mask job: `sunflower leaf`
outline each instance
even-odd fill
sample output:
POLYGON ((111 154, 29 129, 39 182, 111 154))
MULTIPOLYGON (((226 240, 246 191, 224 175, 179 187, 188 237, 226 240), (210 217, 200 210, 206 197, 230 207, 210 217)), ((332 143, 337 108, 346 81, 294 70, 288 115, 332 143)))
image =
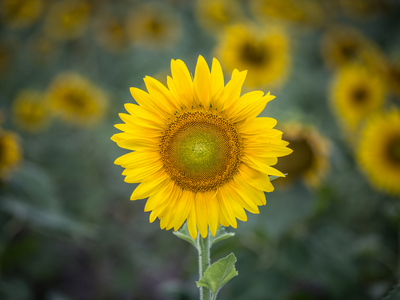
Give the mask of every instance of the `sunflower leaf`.
POLYGON ((221 226, 217 229, 215 237, 214 235, 213 237, 211 233, 210 236, 210 248, 215 244, 220 241, 227 239, 234 236, 235 234, 230 232, 226 232, 225 228, 221 226))
MULTIPOLYGON (((276 179, 281 178, 281 176, 269 176, 270 181, 272 181, 276 179)), ((284 173, 285 177, 287 174, 288 173, 284 173)))
POLYGON ((193 245, 197 250, 198 248, 196 241, 191 237, 189 232, 188 229, 187 223, 185 221, 185 223, 181 228, 181 229, 175 232, 172 233, 179 238, 188 242, 193 245))
POLYGON ((383 300, 393 300, 400 299, 400 282, 398 282, 389 293, 387 296, 382 299, 383 300))
POLYGON ((238 275, 238 273, 234 265, 237 260, 234 254, 232 253, 226 257, 217 261, 209 267, 207 269, 202 277, 196 283, 199 288, 204 287, 210 290, 213 294, 215 299, 217 294, 222 287, 230 280, 234 277, 238 275))

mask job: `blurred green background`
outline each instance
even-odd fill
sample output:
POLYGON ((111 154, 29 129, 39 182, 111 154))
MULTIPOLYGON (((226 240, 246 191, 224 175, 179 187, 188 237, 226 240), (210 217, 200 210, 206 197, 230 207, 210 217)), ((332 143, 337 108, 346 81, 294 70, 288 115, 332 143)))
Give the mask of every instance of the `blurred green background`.
MULTIPOLYGON (((198 55, 203 55, 210 65, 214 55, 221 61, 227 80, 233 68, 246 69, 257 79, 244 90, 260 89, 277 96, 260 115, 276 118, 294 149, 292 161, 282 162, 282 168, 290 168, 288 179, 273 182, 277 190, 267 194, 267 205, 260 208, 260 215, 248 215, 248 221, 228 230, 236 233, 235 237, 218 244, 212 249, 212 262, 234 252, 238 258, 236 267, 240 274, 222 289, 218 299, 290 300, 382 299, 400 278, 400 204, 396 186, 379 189, 357 160, 357 143, 366 113, 356 118, 356 125, 349 125, 337 105, 342 96, 335 93, 342 68, 355 63, 376 75, 386 91, 367 114, 387 109, 398 110, 400 97, 400 2, 395 0, 212 1, 166 0, 162 1, 106 0, 99 1, 1 0, 0 5, 0 179, 0 300, 44 299, 48 300, 125 299, 136 300, 197 299, 197 254, 194 248, 167 231, 160 230, 158 222, 148 223, 149 213, 143 213, 145 201, 130 202, 129 198, 136 185, 123 182, 122 168, 113 164, 115 159, 126 152, 111 141, 110 136, 119 131, 112 126, 119 123, 118 113, 125 112, 123 103, 135 103, 129 92, 129 87, 145 88, 142 79, 146 74, 166 83, 171 59, 182 59, 193 74, 198 55), (93 91, 74 102, 57 104, 61 91, 75 85, 66 79, 54 80, 65 71, 77 75, 79 83, 93 91), (226 41, 231 28, 251 28, 248 34, 234 36, 232 44, 226 41), (243 50, 235 59, 227 59, 239 48, 243 50), (243 38, 247 51, 237 46, 243 38)), ((362 108, 350 107, 350 115, 357 115, 362 108)), ((367 88, 379 85, 365 81, 367 88)))

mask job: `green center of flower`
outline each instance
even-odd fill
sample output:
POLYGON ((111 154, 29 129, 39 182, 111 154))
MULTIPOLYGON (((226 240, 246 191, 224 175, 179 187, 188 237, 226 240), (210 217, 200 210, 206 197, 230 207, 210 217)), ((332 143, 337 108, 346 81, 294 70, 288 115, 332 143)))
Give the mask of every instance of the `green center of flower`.
POLYGON ((193 192, 214 190, 219 186, 230 180, 237 171, 241 161, 242 151, 242 143, 235 126, 222 117, 212 112, 207 112, 196 110, 176 115, 174 119, 168 125, 160 142, 160 152, 164 165, 165 170, 176 183, 184 189, 193 191, 193 192))

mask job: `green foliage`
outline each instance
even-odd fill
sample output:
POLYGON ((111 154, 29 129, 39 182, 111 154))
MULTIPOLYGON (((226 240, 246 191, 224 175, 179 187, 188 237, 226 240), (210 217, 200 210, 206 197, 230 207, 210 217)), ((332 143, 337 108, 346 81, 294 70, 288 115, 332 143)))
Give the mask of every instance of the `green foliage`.
POLYGON ((196 282, 198 287, 204 287, 210 290, 213 294, 213 299, 215 299, 220 289, 229 281, 234 277, 238 275, 238 273, 235 268, 235 264, 237 260, 234 254, 232 253, 226 257, 217 261, 208 268, 205 272, 204 276, 201 277, 199 281, 196 282))
POLYGON ((394 286, 394 288, 390 291, 388 295, 381 300, 396 300, 400 299, 400 281, 398 284, 394 286))

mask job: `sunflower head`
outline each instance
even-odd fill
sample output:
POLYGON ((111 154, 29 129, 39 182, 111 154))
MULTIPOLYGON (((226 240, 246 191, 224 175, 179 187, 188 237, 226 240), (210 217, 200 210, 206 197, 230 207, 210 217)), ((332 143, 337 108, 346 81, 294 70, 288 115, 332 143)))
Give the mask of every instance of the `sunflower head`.
POLYGON ((238 1, 226 0, 197 0, 196 11, 196 16, 200 24, 211 32, 219 32, 225 26, 238 22, 238 20, 243 19, 242 10, 238 1))
POLYGON ((181 35, 181 23, 179 17, 169 10, 169 8, 163 5, 152 5, 141 5, 137 6, 131 11, 129 15, 126 29, 132 41, 136 44, 146 48, 157 48, 161 47, 163 48, 172 46, 178 41, 181 35))
POLYGON ((292 151, 286 147, 288 143, 282 140, 280 131, 273 129, 277 121, 271 118, 256 118, 273 96, 256 91, 239 96, 247 72, 234 71, 231 80, 225 85, 221 65, 214 58, 211 71, 201 55, 198 60, 193 81, 186 66, 181 60, 171 60, 171 70, 172 76, 167 79, 167 87, 151 77, 145 77, 145 82, 148 92, 135 88, 131 88, 132 95, 139 105, 129 104, 124 105, 129 114, 119 114, 124 123, 115 126, 124 132, 113 135, 112 139, 121 147, 133 151, 118 158, 115 163, 124 167, 125 181, 131 183, 141 183, 132 194, 131 200, 148 198, 144 211, 151 211, 150 218, 151 223, 159 217, 161 229, 179 229, 186 219, 192 237, 196 238, 198 229, 203 237, 208 235, 208 227, 214 236, 219 225, 237 227, 237 219, 244 221, 248 220, 244 209, 258 214, 258 206, 265 204, 264 191, 272 192, 273 188, 268 175, 285 176, 280 172, 271 166, 277 163, 277 157, 288 155, 292 151))
POLYGON ((97 122, 104 114, 107 103, 107 98, 102 90, 87 79, 77 73, 70 72, 66 72, 60 74, 54 78, 49 88, 48 95, 50 103, 53 113, 61 117, 65 121, 69 123, 84 126, 91 125, 97 122))
POLYGON ((290 66, 289 45, 289 40, 285 33, 282 29, 272 28, 270 30, 260 29, 251 25, 238 24, 227 28, 222 39, 217 46, 216 51, 216 56, 221 58, 222 63, 226 69, 231 70, 235 69, 236 67, 248 70, 248 74, 246 84, 249 87, 253 87, 269 85, 278 85, 282 84, 287 75, 290 66))
POLYGON ((89 4, 84 1, 70 0, 63 0, 59 1, 55 1, 50 8, 45 20, 45 29, 47 34, 52 38, 58 40, 68 40, 80 37, 86 30, 89 18, 90 9, 89 4))
POLYGON ((0 4, 0 10, 3 23, 4 22, 10 26, 16 28, 24 28, 34 23, 40 16, 43 10, 44 6, 44 0, 3 0, 0 4))
POLYGON ((278 180, 276 183, 287 184, 297 179, 301 179, 308 187, 313 188, 318 187, 326 174, 330 167, 329 158, 329 152, 330 144, 327 138, 322 135, 314 126, 308 125, 304 125, 300 123, 288 123, 280 125, 280 128, 284 133, 283 137, 288 141, 293 152, 291 155, 281 158, 277 164, 276 167, 283 172, 288 174, 284 180, 278 180))
POLYGON ((341 68, 337 73, 331 88, 331 103, 335 113, 336 113, 345 129, 349 131, 350 134, 356 130, 362 120, 371 113, 379 109, 383 104, 385 96, 385 85, 380 76, 363 66, 353 64, 341 68))
POLYGON ((43 129, 48 125, 50 114, 49 104, 48 103, 46 94, 40 91, 34 90, 22 90, 17 96, 14 101, 13 106, 13 114, 14 122, 21 128, 26 131, 31 132, 38 132, 43 129))
POLYGON ((369 179, 373 186, 390 194, 400 195, 400 111, 397 109, 392 109, 390 112, 378 113, 369 117, 363 129, 357 152, 357 159, 363 171, 369 179))
POLYGON ((0 129, 0 180, 5 180, 11 173, 18 166, 22 159, 22 151, 19 140, 18 136, 13 133, 14 132, 7 131, 0 129))

